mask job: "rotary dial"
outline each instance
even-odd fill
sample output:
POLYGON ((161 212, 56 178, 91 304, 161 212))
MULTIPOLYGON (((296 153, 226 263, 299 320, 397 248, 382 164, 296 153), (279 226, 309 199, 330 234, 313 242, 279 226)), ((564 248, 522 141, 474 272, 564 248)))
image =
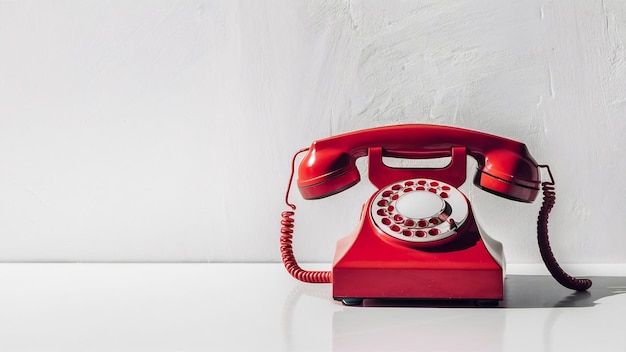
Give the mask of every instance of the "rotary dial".
POLYGON ((431 244, 448 238, 456 234, 458 228, 462 226, 468 216, 468 202, 462 193, 454 187, 441 181, 422 178, 407 180, 392 184, 380 190, 376 195, 371 205, 370 215, 377 226, 383 233, 394 238, 416 244, 431 244))

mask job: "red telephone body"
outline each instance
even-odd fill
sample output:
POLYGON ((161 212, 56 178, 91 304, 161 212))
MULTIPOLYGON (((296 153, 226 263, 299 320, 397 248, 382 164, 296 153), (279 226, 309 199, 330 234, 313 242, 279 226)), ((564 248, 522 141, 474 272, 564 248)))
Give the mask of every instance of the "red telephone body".
MULTIPOLYGON (((304 199, 324 198, 347 189, 360 181, 360 174, 356 166, 356 158, 367 156, 369 163, 369 179, 379 190, 364 204, 359 224, 352 233, 338 242, 331 272, 311 272, 303 270, 296 263, 291 246, 293 227, 292 211, 283 213, 281 247, 285 266, 296 278, 309 282, 332 282, 334 298, 348 304, 358 304, 364 299, 446 299, 499 300, 503 299, 504 256, 501 244, 485 234, 476 222, 468 198, 457 189, 465 182, 467 154, 477 160, 478 169, 473 182, 483 190, 513 200, 532 203, 541 188, 539 167, 522 143, 489 134, 447 126, 412 124, 369 129, 315 141, 299 165, 297 186, 304 199), (394 168, 383 164, 383 156, 422 159, 451 156, 450 164, 440 169, 394 168)), ((540 229, 540 249, 546 264, 557 280, 568 287, 579 290, 587 289, 592 282, 570 277, 562 271, 552 256, 547 239, 547 211, 545 215, 545 247, 540 229)), ((548 195, 548 205, 553 204, 553 195, 548 195)))

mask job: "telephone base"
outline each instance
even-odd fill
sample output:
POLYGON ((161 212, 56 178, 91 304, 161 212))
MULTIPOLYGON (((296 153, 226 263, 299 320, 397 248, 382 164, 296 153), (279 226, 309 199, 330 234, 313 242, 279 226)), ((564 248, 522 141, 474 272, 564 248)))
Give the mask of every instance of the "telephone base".
POLYGON ((421 249, 386 243, 372 223, 365 218, 358 230, 338 241, 332 273, 333 298, 351 303, 354 299, 430 300, 498 301, 503 299, 504 277, 504 253, 500 243, 487 236, 471 215, 457 239, 441 247, 421 249))
POLYGON ((336 300, 340 300, 346 305, 359 305, 363 299, 414 300, 455 300, 476 301, 479 305, 498 301, 503 299, 503 282, 501 270, 480 271, 466 270, 450 270, 446 272, 435 270, 408 268, 397 270, 389 269, 367 269, 333 270, 333 296, 336 300))

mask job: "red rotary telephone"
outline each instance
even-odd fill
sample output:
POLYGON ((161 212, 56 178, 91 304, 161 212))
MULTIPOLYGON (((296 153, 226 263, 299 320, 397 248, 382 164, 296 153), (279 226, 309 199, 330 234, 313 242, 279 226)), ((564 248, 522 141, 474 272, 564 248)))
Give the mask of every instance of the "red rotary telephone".
POLYGON ((582 292, 591 286, 591 280, 571 277, 562 270, 553 256, 548 239, 548 216, 555 200, 554 184, 548 165, 538 165, 522 143, 485 133, 447 126, 412 124, 362 130, 316 141, 311 146, 296 153, 292 162, 292 178, 297 154, 307 152, 298 169, 298 188, 304 199, 320 199, 340 192, 360 182, 360 174, 355 164, 357 158, 367 156, 369 163, 369 179, 379 190, 372 195, 363 208, 359 225, 350 235, 338 241, 332 271, 307 271, 299 267, 293 254, 292 243, 294 205, 288 202, 290 180, 285 201, 293 209, 282 213, 281 250, 284 265, 290 274, 301 281, 320 283, 332 282, 333 298, 349 305, 360 304, 363 299, 438 299, 503 300, 504 255, 501 244, 488 236, 475 220, 468 198, 457 189, 465 180, 467 154, 479 163, 473 183, 483 190, 508 199, 524 202, 534 202, 541 187, 543 200, 538 219, 538 240, 541 256, 552 276, 565 287, 582 292), (439 169, 393 168, 383 164, 382 157, 425 159, 451 156, 451 164, 439 169), (539 167, 546 168, 552 180, 541 183, 539 167))

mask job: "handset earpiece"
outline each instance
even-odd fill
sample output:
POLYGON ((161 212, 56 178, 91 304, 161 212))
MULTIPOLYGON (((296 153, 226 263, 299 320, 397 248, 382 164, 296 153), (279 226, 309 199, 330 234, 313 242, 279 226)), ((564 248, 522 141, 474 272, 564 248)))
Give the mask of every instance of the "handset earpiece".
POLYGON ((525 202, 531 202, 535 200, 539 191, 540 185, 540 179, 537 165, 524 147, 519 153, 505 149, 495 149, 485 154, 483 159, 478 161, 478 169, 474 179, 474 184, 480 188, 491 193, 510 199, 525 202))
POLYGON ((341 150, 332 148, 319 151, 315 149, 315 143, 309 150, 301 162, 298 171, 298 177, 297 184, 301 194, 304 199, 319 199, 333 195, 349 188, 356 184, 360 181, 360 173, 356 166, 356 157, 341 150))

